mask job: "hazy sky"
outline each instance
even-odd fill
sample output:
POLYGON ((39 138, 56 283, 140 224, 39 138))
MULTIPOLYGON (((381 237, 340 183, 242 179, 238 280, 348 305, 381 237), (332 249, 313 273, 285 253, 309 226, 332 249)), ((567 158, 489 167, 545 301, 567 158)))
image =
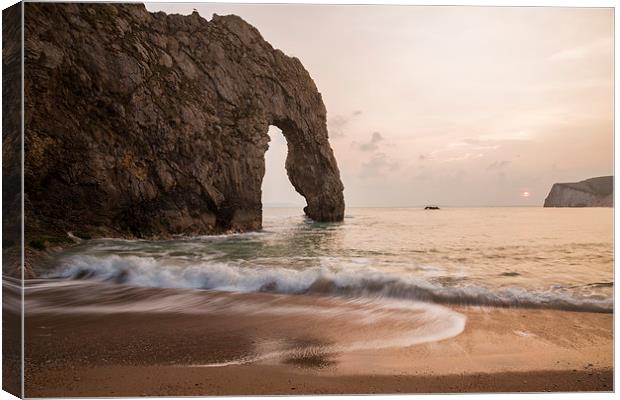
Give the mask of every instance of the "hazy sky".
MULTIPOLYGON (((613 174, 613 10, 607 9, 524 7, 352 6, 199 4, 152 4, 147 5, 149 10, 188 14, 195 8, 208 20, 212 14, 237 14, 256 27, 273 46, 300 59, 313 78, 327 106, 330 139, 341 171, 347 206, 415 206, 433 204, 450 206, 521 205, 541 205, 553 183, 613 174)), ((293 191, 284 169, 286 150, 283 136, 274 127, 267 157, 267 173, 263 187, 263 202, 303 204, 303 199, 293 191)))

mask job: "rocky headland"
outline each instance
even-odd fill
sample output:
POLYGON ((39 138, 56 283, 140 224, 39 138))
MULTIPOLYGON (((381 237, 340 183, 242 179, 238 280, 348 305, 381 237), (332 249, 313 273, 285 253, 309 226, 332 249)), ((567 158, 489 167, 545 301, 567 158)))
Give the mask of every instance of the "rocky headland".
POLYGON ((315 221, 341 221, 344 213, 343 187, 326 129, 326 108, 313 80, 300 61, 272 47, 256 29, 237 16, 214 16, 209 22, 197 13, 187 16, 148 12, 142 4, 26 3, 25 8, 25 239, 36 247, 70 232, 84 238, 105 236, 151 238, 164 238, 179 234, 194 235, 261 229, 262 220, 261 185, 265 170, 264 152, 268 149, 268 126, 280 127, 288 143, 287 173, 294 188, 306 198, 305 214, 315 221))
POLYGON ((552 186, 551 190, 544 203, 544 207, 613 207, 613 176, 604 176, 589 179, 574 183, 557 183, 552 186))

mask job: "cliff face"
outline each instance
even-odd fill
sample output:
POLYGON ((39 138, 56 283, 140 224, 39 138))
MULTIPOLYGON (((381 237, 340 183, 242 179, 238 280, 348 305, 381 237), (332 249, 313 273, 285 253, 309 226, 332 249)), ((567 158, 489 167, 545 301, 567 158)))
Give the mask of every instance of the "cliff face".
POLYGON ((588 179, 577 183, 557 183, 553 185, 549 194, 545 200, 544 207, 613 207, 613 176, 600 177, 588 179))
MULTIPOLYGON (((2 269, 5 276, 21 277, 22 273, 21 260, 21 204, 22 200, 21 193, 21 126, 21 81, 22 77, 21 68, 21 21, 22 15, 20 3, 5 9, 2 13, 3 22, 2 29, 3 50, 2 57, 2 111, 3 115, 2 122, 2 214, 2 269)), ((11 369, 16 375, 18 370, 11 369)), ((13 382, 19 388, 19 382, 13 382)))
POLYGON ((315 84, 298 59, 287 56, 267 43, 256 29, 237 16, 216 16, 208 22, 196 13, 186 16, 147 12, 143 5, 26 3, 25 17, 25 202, 27 235, 55 232, 79 231, 91 236, 167 237, 173 234, 200 234, 259 229, 262 222, 261 185, 265 170, 264 154, 268 147, 268 126, 280 127, 288 143, 287 173, 295 189, 307 199, 306 215, 317 221, 342 221, 344 211, 343 188, 326 129, 326 109, 315 84))

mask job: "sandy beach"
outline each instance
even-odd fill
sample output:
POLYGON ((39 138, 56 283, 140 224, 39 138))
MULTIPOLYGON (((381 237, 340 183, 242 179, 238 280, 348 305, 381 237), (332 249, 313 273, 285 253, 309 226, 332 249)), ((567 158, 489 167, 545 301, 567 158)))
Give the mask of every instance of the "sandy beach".
MULTIPOLYGON (((76 313, 26 313, 26 396, 33 397, 79 396, 309 394, 332 393, 408 393, 472 392, 613 391, 613 314, 547 310, 474 307, 449 307, 466 318, 465 329, 455 337, 408 346, 339 351, 329 338, 332 333, 341 336, 340 342, 351 342, 359 333, 349 327, 346 316, 340 316, 338 327, 317 317, 285 315, 270 316, 248 311, 244 317, 217 312, 205 315, 197 314, 125 312, 87 315, 82 312, 84 304, 77 304, 76 313)), ((310 296, 286 296, 286 304, 331 302, 335 300, 310 296)), ((370 325, 368 337, 399 329, 400 321, 386 319, 384 331, 370 325)), ((253 302, 270 302, 276 308, 279 297, 265 293, 241 296, 253 302)))

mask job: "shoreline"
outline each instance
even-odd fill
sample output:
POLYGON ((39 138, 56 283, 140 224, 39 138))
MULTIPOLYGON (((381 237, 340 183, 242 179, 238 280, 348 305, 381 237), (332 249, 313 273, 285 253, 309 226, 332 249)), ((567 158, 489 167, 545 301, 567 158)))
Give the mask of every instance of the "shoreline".
MULTIPOLYGON (((470 306, 449 307, 466 317, 465 329, 455 337, 408 346, 335 351, 330 338, 338 337, 345 341, 356 339, 358 334, 345 324, 355 323, 355 313, 339 315, 345 325, 335 325, 329 320, 323 322, 309 314, 300 316, 295 314, 271 316, 253 311, 245 315, 222 313, 209 314, 117 312, 105 314, 63 313, 59 311, 26 315, 26 393, 27 397, 98 396, 141 396, 299 394, 499 392, 580 391, 613 391, 613 314, 532 309, 510 309, 470 306), (294 353, 242 363, 227 361, 241 359, 260 350, 266 352, 290 348, 302 349, 294 353)), ((277 305, 278 296, 267 294, 236 295, 254 303, 277 305)), ((379 324, 368 338, 398 329, 400 321, 379 324)), ((310 304, 320 304, 325 298, 280 299, 299 307, 302 300, 310 304)))

